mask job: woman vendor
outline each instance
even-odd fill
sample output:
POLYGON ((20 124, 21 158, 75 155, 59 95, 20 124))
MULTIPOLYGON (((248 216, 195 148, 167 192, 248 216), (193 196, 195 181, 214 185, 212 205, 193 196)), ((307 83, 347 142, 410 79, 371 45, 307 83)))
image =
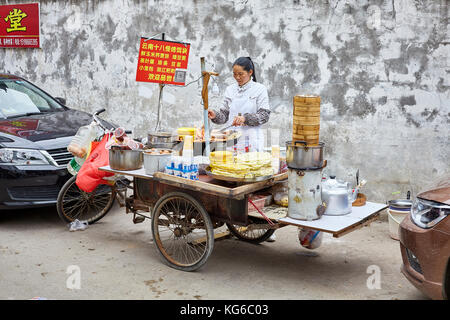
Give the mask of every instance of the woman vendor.
POLYGON ((235 126, 235 130, 241 132, 241 137, 236 146, 238 150, 263 152, 265 139, 261 126, 269 120, 270 111, 268 95, 266 87, 262 84, 256 82, 255 67, 253 62, 250 57, 239 57, 233 64, 233 76, 237 82, 227 87, 224 94, 224 101, 219 111, 208 109, 208 117, 216 124, 227 124, 224 126, 235 126))
MULTIPOLYGON (((226 124, 226 126, 235 126, 235 130, 241 132, 241 137, 236 145, 238 151, 252 151, 263 152, 265 139, 261 126, 269 120, 270 111, 268 95, 266 87, 262 84, 256 82, 255 67, 253 62, 250 57, 239 57, 233 64, 233 76, 237 82, 227 87, 224 94, 224 101, 219 111, 208 109, 208 117, 216 124, 226 124)), ((275 233, 266 241, 272 242, 276 240, 275 233)))

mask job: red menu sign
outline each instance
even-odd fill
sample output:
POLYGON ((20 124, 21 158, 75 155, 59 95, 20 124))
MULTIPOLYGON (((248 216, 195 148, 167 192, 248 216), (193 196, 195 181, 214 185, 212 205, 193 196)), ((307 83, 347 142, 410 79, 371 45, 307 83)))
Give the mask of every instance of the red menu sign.
POLYGON ((0 5, 0 47, 11 47, 34 48, 39 48, 40 44, 39 3, 31 3, 29 4, 0 5))
POLYGON ((141 38, 138 62, 137 68, 136 81, 181 85, 185 85, 186 74, 188 63, 190 44, 186 43, 167 41, 152 39, 141 38))

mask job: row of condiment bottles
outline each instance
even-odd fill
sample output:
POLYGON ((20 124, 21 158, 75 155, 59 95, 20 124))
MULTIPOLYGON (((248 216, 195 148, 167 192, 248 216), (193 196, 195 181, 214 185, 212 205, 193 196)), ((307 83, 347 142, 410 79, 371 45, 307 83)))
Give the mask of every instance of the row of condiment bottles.
POLYGON ((197 157, 179 156, 171 156, 165 169, 165 173, 168 174, 188 179, 193 180, 199 180, 199 165, 197 157))

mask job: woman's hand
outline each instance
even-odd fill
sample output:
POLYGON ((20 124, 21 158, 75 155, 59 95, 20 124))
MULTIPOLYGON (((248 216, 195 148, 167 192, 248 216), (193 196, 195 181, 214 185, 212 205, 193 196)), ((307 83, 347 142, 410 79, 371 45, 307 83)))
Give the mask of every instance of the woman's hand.
POLYGON ((232 125, 235 126, 243 126, 245 122, 245 117, 243 116, 236 116, 233 121, 232 125))
POLYGON ((209 110, 208 108, 208 118, 210 119, 214 119, 216 117, 216 113, 212 110, 209 110))

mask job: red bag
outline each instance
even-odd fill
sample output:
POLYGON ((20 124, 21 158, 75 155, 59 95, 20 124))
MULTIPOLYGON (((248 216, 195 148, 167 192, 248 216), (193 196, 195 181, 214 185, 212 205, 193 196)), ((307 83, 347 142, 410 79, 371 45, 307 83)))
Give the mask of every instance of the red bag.
POLYGON ((82 190, 86 192, 90 192, 94 191, 97 186, 101 184, 110 184, 110 181, 104 180, 103 178, 112 176, 115 174, 107 172, 98 170, 99 167, 108 166, 109 164, 109 150, 104 147, 109 139, 110 135, 106 134, 103 138, 97 145, 93 144, 92 147, 93 149, 86 160, 83 164, 77 175, 76 181, 76 185, 82 190))

